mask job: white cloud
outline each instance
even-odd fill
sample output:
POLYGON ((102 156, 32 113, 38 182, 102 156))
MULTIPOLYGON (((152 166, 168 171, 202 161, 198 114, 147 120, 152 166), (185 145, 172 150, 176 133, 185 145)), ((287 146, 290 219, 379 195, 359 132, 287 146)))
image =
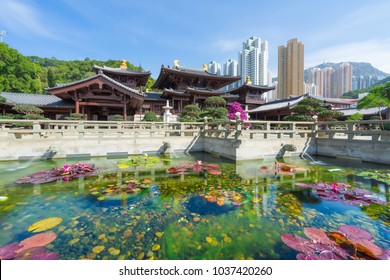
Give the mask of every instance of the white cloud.
POLYGON ((4 23, 6 28, 16 33, 23 34, 28 33, 48 38, 57 39, 57 36, 53 33, 40 21, 39 17, 39 13, 32 7, 14 0, 6 0, 1 4, 1 8, 0 19, 4 23))
POLYGON ((305 55, 305 67, 311 67, 319 64, 323 62, 344 62, 348 61, 359 62, 366 62, 370 63, 375 67, 384 72, 390 73, 390 38, 386 38, 384 39, 375 39, 338 45, 333 46, 316 50, 312 50, 309 54, 305 55))

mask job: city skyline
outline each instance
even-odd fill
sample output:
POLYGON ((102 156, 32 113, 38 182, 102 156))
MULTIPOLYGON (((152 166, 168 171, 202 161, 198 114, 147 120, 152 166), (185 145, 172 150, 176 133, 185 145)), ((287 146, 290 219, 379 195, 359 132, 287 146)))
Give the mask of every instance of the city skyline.
POLYGON ((390 42, 390 36, 386 34, 387 12, 390 8, 390 1, 340 1, 330 0, 325 4, 309 0, 289 1, 278 0, 270 3, 252 0, 246 1, 245 6, 239 1, 208 1, 202 0, 195 2, 170 0, 162 2, 149 0, 141 1, 129 1, 109 0, 105 1, 41 0, 3 0, 0 6, 0 29, 8 32, 2 38, 4 42, 24 55, 35 55, 43 57, 55 57, 62 60, 82 60, 87 57, 98 60, 125 59, 152 72, 152 77, 156 78, 162 65, 172 65, 174 59, 179 59, 182 65, 200 68, 212 60, 222 64, 231 59, 236 59, 243 42, 253 35, 269 41, 269 68, 275 78, 277 71, 277 47, 292 38, 297 38, 305 44, 305 69, 326 62, 367 62, 386 73, 390 73, 390 42))

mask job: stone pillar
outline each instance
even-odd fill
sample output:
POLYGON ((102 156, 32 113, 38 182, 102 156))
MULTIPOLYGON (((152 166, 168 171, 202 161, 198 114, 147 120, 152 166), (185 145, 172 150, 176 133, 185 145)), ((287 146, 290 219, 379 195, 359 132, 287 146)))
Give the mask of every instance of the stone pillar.
POLYGON ((170 111, 170 109, 174 108, 173 107, 169 105, 169 101, 167 99, 166 104, 167 105, 162 108, 165 110, 163 117, 163 121, 166 122, 170 122, 170 116, 172 115, 170 111))

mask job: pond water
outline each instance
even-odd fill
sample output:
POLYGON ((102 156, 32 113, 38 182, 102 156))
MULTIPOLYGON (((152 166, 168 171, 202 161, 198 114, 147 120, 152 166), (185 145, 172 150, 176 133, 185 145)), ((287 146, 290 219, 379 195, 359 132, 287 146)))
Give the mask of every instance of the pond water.
POLYGON ((229 260, 252 259, 296 259, 297 252, 282 241, 281 235, 291 234, 305 237, 304 228, 318 228, 327 231, 336 231, 341 224, 357 226, 371 233, 375 244, 382 248, 390 249, 389 167, 372 164, 358 163, 322 158, 320 164, 313 164, 299 158, 285 158, 283 163, 294 167, 294 173, 282 167, 282 172, 274 172, 275 160, 263 160, 235 163, 200 153, 187 155, 182 154, 141 162, 102 158, 24 162, 0 162, 0 225, 0 246, 19 242, 42 232, 53 232, 58 236, 44 248, 58 254, 59 259, 175 259, 183 260, 202 259, 211 260, 220 259, 229 260), (16 180, 42 170, 48 170, 76 163, 95 164, 96 173, 86 177, 36 184, 15 184, 16 180), (302 187, 306 184, 322 184, 332 184, 336 182, 341 186, 348 184, 350 189, 358 188, 371 192, 370 196, 383 203, 345 203, 341 200, 331 199, 312 188, 302 187), (30 225, 43 220, 41 229, 32 232, 30 225), (209 167, 201 170, 194 168, 197 163, 209 167))

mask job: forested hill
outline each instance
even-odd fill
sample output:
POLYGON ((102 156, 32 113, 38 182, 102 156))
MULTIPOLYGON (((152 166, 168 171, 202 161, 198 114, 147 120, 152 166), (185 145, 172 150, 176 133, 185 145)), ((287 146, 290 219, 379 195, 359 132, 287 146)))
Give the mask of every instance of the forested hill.
MULTIPOLYGON (((121 60, 109 60, 105 61, 93 60, 87 58, 83 60, 75 60, 69 61, 59 60, 55 58, 43 58, 36 56, 24 56, 15 49, 11 48, 6 43, 0 43, 0 92, 5 92, 40 93, 45 93, 45 88, 61 84, 73 82, 96 74, 92 65, 106 66, 116 68, 120 66, 121 60)), ((128 69, 135 70, 141 70, 141 67, 137 67, 127 61, 128 69)), ((151 89, 151 85, 155 82, 153 78, 150 78, 144 90, 151 89)))

